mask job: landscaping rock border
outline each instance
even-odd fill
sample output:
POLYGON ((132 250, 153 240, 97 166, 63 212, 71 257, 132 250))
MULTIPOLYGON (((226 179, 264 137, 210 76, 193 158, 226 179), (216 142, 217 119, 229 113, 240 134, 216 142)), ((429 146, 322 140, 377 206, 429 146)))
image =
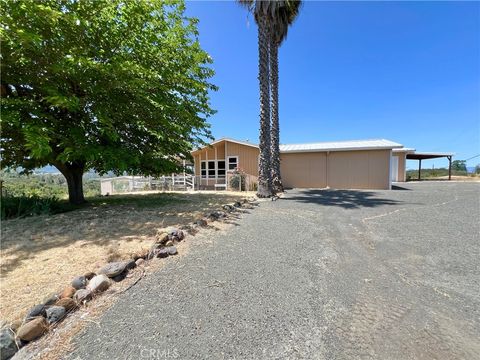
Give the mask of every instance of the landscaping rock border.
POLYGON ((230 213, 234 212, 241 208, 252 208, 257 205, 256 198, 245 199, 241 201, 236 201, 232 204, 226 204, 222 206, 222 210, 218 210, 207 213, 202 217, 197 219, 190 225, 185 225, 180 228, 171 227, 158 233, 152 246, 149 251, 142 251, 135 254, 128 260, 108 263, 100 269, 98 273, 88 272, 83 275, 75 277, 60 293, 50 294, 43 302, 32 307, 22 323, 3 324, 0 328, 0 348, 1 360, 10 359, 23 346, 39 338, 62 321, 66 316, 109 288, 113 282, 123 281, 129 271, 139 266, 144 266, 146 261, 156 258, 164 258, 178 254, 176 244, 184 240, 188 233, 195 234, 199 228, 208 227, 209 222, 220 221, 227 219, 230 213))

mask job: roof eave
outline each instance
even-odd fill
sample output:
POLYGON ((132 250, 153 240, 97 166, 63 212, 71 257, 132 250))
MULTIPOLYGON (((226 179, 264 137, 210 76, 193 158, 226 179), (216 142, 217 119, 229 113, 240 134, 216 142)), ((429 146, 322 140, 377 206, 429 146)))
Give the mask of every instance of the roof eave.
POLYGON ((396 146, 386 146, 378 147, 380 146, 368 147, 359 147, 337 148, 315 149, 292 150, 280 150, 280 153, 299 153, 320 152, 329 152, 350 151, 375 150, 390 150, 403 147, 400 145, 396 146))

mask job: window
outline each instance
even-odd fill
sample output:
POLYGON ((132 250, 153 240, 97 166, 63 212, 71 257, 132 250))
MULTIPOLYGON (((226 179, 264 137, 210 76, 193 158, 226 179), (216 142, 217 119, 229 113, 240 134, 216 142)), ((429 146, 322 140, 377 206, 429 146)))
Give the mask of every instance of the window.
POLYGON ((229 156, 228 159, 228 170, 235 170, 238 166, 238 156, 229 156))
POLYGON ((202 161, 201 162, 201 178, 204 179, 208 179, 225 178, 226 170, 226 164, 225 160, 212 160, 204 161, 206 160, 202 161))
POLYGON ((226 164, 227 163, 223 160, 217 162, 217 173, 219 178, 224 178, 226 173, 226 167, 225 169, 226 164))
POLYGON ((208 178, 214 178, 216 177, 215 162, 216 161, 208 161, 208 178))

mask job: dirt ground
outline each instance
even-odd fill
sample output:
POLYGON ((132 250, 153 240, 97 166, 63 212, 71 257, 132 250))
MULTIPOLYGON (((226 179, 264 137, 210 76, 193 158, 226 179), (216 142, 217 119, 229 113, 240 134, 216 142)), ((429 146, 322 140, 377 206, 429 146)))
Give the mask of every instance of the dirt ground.
POLYGON ((90 271, 96 271, 107 262, 128 258, 132 253, 150 247, 157 232, 162 228, 190 223, 207 212, 220 208, 223 204, 232 202, 241 197, 246 197, 246 193, 196 193, 146 194, 120 195, 94 201, 87 208, 50 216, 39 216, 3 221, 1 225, 2 235, 0 254, 1 281, 0 288, 0 319, 7 321, 21 320, 29 308, 40 302, 49 294, 60 291, 69 284, 72 278, 90 271))

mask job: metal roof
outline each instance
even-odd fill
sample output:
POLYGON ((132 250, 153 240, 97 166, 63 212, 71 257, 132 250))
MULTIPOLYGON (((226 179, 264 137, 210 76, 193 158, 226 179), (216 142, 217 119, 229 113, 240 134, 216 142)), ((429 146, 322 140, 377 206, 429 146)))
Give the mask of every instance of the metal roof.
POLYGON ((397 153, 403 153, 403 152, 407 153, 411 153, 415 152, 416 149, 412 148, 396 148, 398 149, 393 149, 392 152, 397 153))
POLYGON ((412 154, 407 154, 406 157, 407 159, 416 160, 432 159, 436 158, 447 157, 451 157, 455 154, 454 153, 446 152, 416 152, 412 154))
MULTIPOLYGON (((404 145, 385 139, 374 139, 372 140, 357 140, 347 141, 325 142, 298 144, 286 144, 280 145, 280 151, 283 153, 306 152, 342 151, 355 150, 365 150, 388 149, 402 149, 404 145)), ((253 143, 246 141, 241 141, 226 137, 224 137, 214 141, 209 145, 214 145, 223 141, 233 142, 239 144, 258 148, 258 144, 253 143)), ((409 151, 415 149, 408 149, 409 151)), ((201 150, 198 149, 194 151, 201 150)))
POLYGON ((303 152, 312 152, 335 151, 362 150, 391 149, 404 147, 400 144, 386 139, 374 139, 372 140, 358 140, 348 141, 326 142, 303 144, 290 144, 280 145, 280 151, 284 153, 303 152))

